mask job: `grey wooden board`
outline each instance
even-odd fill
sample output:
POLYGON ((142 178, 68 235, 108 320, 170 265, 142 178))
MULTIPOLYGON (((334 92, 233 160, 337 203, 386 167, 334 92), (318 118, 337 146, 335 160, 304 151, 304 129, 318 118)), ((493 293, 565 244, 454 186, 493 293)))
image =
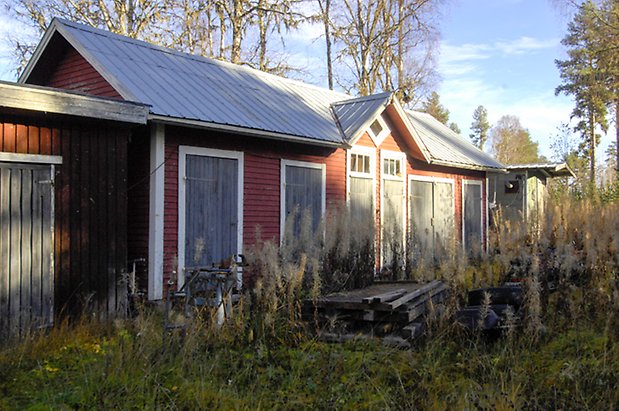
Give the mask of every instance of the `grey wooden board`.
POLYGON ((0 236, 0 306, 0 338, 18 336, 33 328, 51 325, 53 321, 53 286, 54 282, 53 265, 53 193, 51 165, 28 165, 0 163, 0 221, 2 225, 0 236))
POLYGON ((424 259, 428 259, 434 255, 434 229, 432 224, 433 212, 433 182, 412 180, 410 186, 410 208, 409 215, 411 219, 410 223, 413 246, 421 255, 424 259))
POLYGON ((354 177, 350 177, 350 189, 349 191, 350 211, 353 224, 358 223, 365 223, 373 220, 374 189, 373 180, 370 178, 354 177))
POLYGON ((465 184, 463 192, 464 196, 463 200, 464 204, 463 210, 464 230, 464 243, 465 249, 470 250, 473 245, 481 243, 482 237, 481 227, 482 209, 481 185, 465 184))
POLYGON ((439 280, 435 280, 425 285, 416 290, 409 293, 393 301, 388 302, 384 303, 386 307, 388 307, 393 310, 406 303, 418 297, 423 296, 421 295, 439 287, 442 284, 439 280))
POLYGON ((455 240, 454 235, 454 230, 455 226, 454 221, 455 216, 453 192, 453 184, 444 182, 434 182, 433 186, 434 190, 433 196, 434 202, 433 206, 434 216, 434 242, 435 258, 446 254, 445 250, 449 250, 451 243, 455 240))
POLYGON ((384 179, 383 182, 383 203, 382 226, 382 251, 383 263, 387 264, 391 263, 394 257, 392 250, 393 245, 397 247, 401 245, 403 233, 403 181, 391 180, 384 179))
POLYGON ((232 159, 193 155, 188 155, 186 165, 186 189, 185 265, 209 266, 238 253, 238 160, 232 159))
POLYGON ((454 240, 454 218, 455 214, 452 183, 436 181, 438 182, 412 180, 410 187, 410 209, 412 236, 413 245, 424 259, 439 259, 446 254, 445 252, 454 240))
POLYGON ((311 220, 313 230, 317 230, 322 214, 322 170, 318 168, 286 165, 285 172, 285 210, 287 218, 291 216, 295 219, 293 226, 293 235, 299 234, 302 217, 304 213, 309 213, 311 220))
POLYGON ((406 289, 399 289, 387 292, 364 298, 362 300, 363 303, 378 303, 390 301, 400 297, 406 293, 406 289))
POLYGON ((369 308, 367 304, 363 303, 363 299, 372 296, 400 289, 405 289, 407 293, 413 291, 423 286, 423 284, 410 282, 392 282, 388 283, 378 283, 365 288, 338 293, 325 296, 319 298, 315 301, 308 300, 307 302, 318 307, 324 307, 348 309, 359 309, 364 310, 369 308))

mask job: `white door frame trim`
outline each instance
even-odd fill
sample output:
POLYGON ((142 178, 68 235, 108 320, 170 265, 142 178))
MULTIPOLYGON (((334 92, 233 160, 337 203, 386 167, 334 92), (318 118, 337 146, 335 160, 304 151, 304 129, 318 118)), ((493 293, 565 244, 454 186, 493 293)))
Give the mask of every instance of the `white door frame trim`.
POLYGON ((178 185, 178 253, 177 257, 178 263, 177 274, 178 288, 184 284, 185 254, 186 195, 186 163, 187 155, 193 155, 206 157, 232 159, 238 161, 237 184, 237 253, 242 253, 243 245, 243 204, 244 168, 244 152, 189 146, 179 146, 178 185))

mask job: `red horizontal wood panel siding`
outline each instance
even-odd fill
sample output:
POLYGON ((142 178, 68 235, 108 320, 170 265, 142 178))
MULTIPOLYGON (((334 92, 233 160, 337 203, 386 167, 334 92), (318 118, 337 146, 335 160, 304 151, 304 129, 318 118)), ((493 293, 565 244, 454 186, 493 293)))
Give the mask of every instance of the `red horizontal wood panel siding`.
POLYGON ((228 134, 214 131, 206 131, 167 126, 166 129, 165 142, 166 163, 165 167, 164 258, 164 285, 170 277, 172 272, 176 269, 178 246, 178 156, 180 145, 244 152, 243 189, 243 244, 246 249, 256 243, 258 233, 262 240, 279 241, 280 227, 280 196, 281 160, 285 159, 310 162, 326 165, 326 201, 329 206, 344 202, 346 189, 346 159, 345 150, 321 147, 228 134))
POLYGON ((82 92, 87 94, 104 97, 109 97, 118 99, 122 99, 121 95, 95 70, 93 66, 72 47, 69 46, 58 63, 54 67, 45 85, 51 87, 82 92))

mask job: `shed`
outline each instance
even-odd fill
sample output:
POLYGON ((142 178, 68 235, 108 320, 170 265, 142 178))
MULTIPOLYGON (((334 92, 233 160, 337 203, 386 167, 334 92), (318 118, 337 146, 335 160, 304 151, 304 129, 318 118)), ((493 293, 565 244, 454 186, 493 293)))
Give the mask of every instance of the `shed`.
POLYGON ((147 126, 133 130, 128 148, 128 258, 147 258, 149 267, 142 280, 150 299, 161 299, 169 279, 182 281, 189 264, 210 265, 255 243, 257 227, 264 239, 281 240, 286 219, 296 207, 310 211, 315 226, 327 208, 345 205, 367 216, 376 226, 377 270, 392 260, 387 242, 392 239, 401 247, 439 256, 447 243, 467 248, 483 248, 487 229, 486 178, 489 171, 504 170, 502 165, 428 115, 405 111, 393 92, 359 98, 225 62, 179 52, 60 19, 54 19, 18 82, 67 89, 121 100, 138 101, 148 106, 147 126), (205 248, 198 256, 195 252, 198 238, 205 248))
POLYGON ((117 101, 47 88, 0 82, 0 238, 0 339, 52 324, 56 314, 63 312, 78 313, 91 309, 103 315, 114 315, 125 309, 126 295, 123 286, 126 268, 127 221, 126 217, 127 147, 132 128, 146 123, 147 107, 141 104, 117 101))
POLYGON ((506 165, 507 173, 492 173, 489 177, 489 191, 490 195, 489 204, 490 208, 494 210, 493 222, 500 218, 504 221, 518 222, 523 221, 529 229, 537 229, 542 221, 548 196, 548 179, 558 177, 575 177, 574 173, 566 163, 544 163, 540 164, 528 164, 506 165))

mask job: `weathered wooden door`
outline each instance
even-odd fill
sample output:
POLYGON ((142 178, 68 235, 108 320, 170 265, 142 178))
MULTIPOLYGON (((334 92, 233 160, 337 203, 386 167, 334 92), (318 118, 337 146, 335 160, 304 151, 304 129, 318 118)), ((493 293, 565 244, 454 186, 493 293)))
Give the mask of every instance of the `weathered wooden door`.
POLYGON ((0 338, 12 335, 19 335, 31 329, 49 326, 53 323, 54 304, 53 239, 53 216, 54 210, 53 169, 52 165, 0 163, 0 338))
POLYGON ((372 178, 354 177, 350 177, 350 191, 349 195, 350 201, 350 210, 352 222, 355 224, 359 224, 365 226, 374 222, 374 181, 372 178))
POLYGON ((404 182, 400 180, 383 179, 382 209, 382 259, 383 265, 389 266, 395 263, 401 264, 402 262, 396 261, 398 254, 403 258, 403 218, 404 182))
POLYGON ((409 215, 411 220, 410 226, 411 230, 410 236, 412 240, 412 251, 419 253, 423 259, 432 258, 434 253, 434 229, 432 224, 433 214, 433 183, 430 181, 425 181, 411 180, 410 185, 410 199, 409 203, 410 209, 409 215))
POLYGON ((480 182, 475 182, 463 181, 463 245, 465 250, 469 252, 477 252, 481 251, 482 233, 482 187, 480 182))
POLYGON ((413 251, 417 253, 417 257, 421 257, 426 260, 437 259, 445 255, 454 240, 454 216, 453 183, 445 181, 410 180, 410 206, 409 215, 411 220, 410 225, 411 232, 410 237, 412 241, 413 251))
POLYGON ((238 219, 239 203, 239 191, 238 187, 239 169, 239 163, 238 159, 187 154, 186 159, 185 218, 185 238, 184 263, 185 267, 218 265, 221 261, 238 253, 239 235, 239 223, 238 219))
POLYGON ((295 220, 286 224, 292 224, 292 231, 295 236, 300 233, 302 217, 305 213, 309 214, 312 230, 314 231, 318 228, 322 216, 323 206, 323 172, 321 167, 309 167, 285 164, 285 214, 287 220, 290 216, 295 220))
POLYGON ((449 251, 455 240, 454 231, 455 225, 454 221, 455 217, 453 190, 453 184, 450 182, 437 181, 433 183, 434 193, 434 217, 433 221, 434 229, 434 241, 435 259, 446 255, 449 251))

